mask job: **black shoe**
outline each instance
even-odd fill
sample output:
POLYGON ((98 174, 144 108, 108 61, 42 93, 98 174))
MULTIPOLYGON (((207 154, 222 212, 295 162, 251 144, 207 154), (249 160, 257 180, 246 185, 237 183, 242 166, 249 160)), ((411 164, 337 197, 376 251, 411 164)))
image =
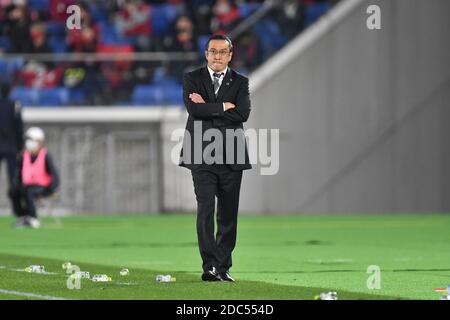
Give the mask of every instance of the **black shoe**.
POLYGON ((219 274, 219 276, 221 280, 222 281, 235 282, 235 279, 228 273, 230 272, 223 272, 219 274))
POLYGON ((210 270, 205 271, 202 275, 201 279, 204 281, 221 281, 221 279, 217 273, 215 267, 211 267, 213 268, 210 270))

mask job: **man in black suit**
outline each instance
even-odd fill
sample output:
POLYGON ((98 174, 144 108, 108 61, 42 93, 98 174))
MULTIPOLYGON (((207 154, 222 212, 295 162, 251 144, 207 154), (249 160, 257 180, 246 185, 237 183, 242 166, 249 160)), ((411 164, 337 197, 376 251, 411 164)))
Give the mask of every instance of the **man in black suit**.
MULTIPOLYGON (((23 135, 23 124, 21 112, 21 106, 19 102, 13 102, 8 99, 9 91, 9 86, 5 84, 0 83, 0 166, 3 160, 5 160, 7 165, 8 181, 9 189, 7 194, 11 197, 13 184, 13 180, 17 167, 17 158, 22 149, 24 144, 23 135)), ((14 202, 11 200, 12 207, 14 208, 14 202)))
POLYGON ((200 252, 203 263, 202 281, 234 281, 229 272, 232 262, 231 255, 236 243, 237 227, 237 219, 242 171, 251 168, 242 123, 247 121, 250 111, 249 80, 227 66, 232 58, 232 42, 228 37, 221 35, 213 35, 208 41, 205 48, 206 66, 185 74, 183 78, 183 99, 189 115, 183 142, 180 165, 191 170, 197 202, 197 233, 200 252), (214 237, 214 215, 217 196, 217 233, 214 237))

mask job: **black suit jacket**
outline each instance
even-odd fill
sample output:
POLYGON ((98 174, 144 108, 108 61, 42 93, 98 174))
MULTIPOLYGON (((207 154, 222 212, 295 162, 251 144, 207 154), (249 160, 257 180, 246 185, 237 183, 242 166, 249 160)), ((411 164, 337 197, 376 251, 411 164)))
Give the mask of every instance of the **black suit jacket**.
POLYGON ((247 121, 251 108, 249 92, 249 82, 248 78, 229 68, 223 80, 216 99, 214 91, 212 80, 206 66, 183 75, 183 98, 185 106, 189 114, 181 152, 180 165, 188 168, 192 170, 202 167, 212 167, 203 157, 197 158, 194 157, 195 140, 201 141, 201 155, 206 150, 204 149, 214 141, 203 141, 203 136, 206 130, 214 128, 221 132, 223 139, 222 155, 219 154, 223 165, 227 165, 233 170, 243 170, 251 168, 243 128, 243 123, 247 121), (190 100, 189 94, 196 93, 201 95, 206 103, 195 103, 190 100), (236 108, 225 111, 223 109, 223 102, 230 102, 235 104, 236 108), (202 137, 195 136, 194 127, 196 121, 197 128, 201 123, 201 129, 202 137), (234 151, 230 152, 230 145, 234 145, 234 151), (198 164, 195 160, 202 160, 198 164), (228 158, 227 155, 227 145, 228 147, 228 158), (240 154, 239 147, 242 151, 240 154), (189 148, 190 152, 186 152, 189 148))

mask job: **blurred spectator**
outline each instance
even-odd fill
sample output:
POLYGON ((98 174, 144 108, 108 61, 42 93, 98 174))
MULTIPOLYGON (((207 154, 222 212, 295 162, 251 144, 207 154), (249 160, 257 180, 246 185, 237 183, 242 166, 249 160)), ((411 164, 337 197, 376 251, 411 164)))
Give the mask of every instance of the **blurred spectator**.
POLYGON ((47 53, 51 52, 51 49, 48 44, 47 39, 45 27, 46 26, 42 23, 36 23, 31 26, 31 33, 32 47, 31 52, 34 53, 47 53))
MULTIPOLYGON (((7 10, 10 5, 10 0, 0 0, 0 37, 7 37, 7 35, 9 24, 8 26, 9 22, 8 14, 7 10)), ((0 53, 3 48, 5 47, 1 48, 0 46, 0 53)))
MULTIPOLYGON (((131 80, 132 74, 131 70, 134 62, 128 59, 120 59, 118 60, 102 62, 100 66, 101 72, 104 76, 106 86, 103 85, 106 94, 104 96, 108 104, 114 103, 116 101, 123 101, 131 94, 130 89, 131 83, 128 81, 131 80)), ((124 56, 134 52, 134 48, 130 45, 99 45, 97 51, 103 53, 120 54, 124 56)))
POLYGON ((230 32, 240 21, 240 12, 234 0, 216 0, 216 1, 213 7, 213 13, 214 15, 211 21, 211 29, 212 33, 223 34, 230 32))
MULTIPOLYGON (((164 41, 164 46, 167 51, 182 52, 198 52, 197 43, 197 38, 194 31, 194 26, 190 18, 186 15, 181 15, 177 20, 171 33, 164 41)), ((170 64, 169 73, 170 75, 177 78, 192 64, 188 61, 174 61, 170 64)))
POLYGON ((197 49, 196 37, 194 33, 194 26, 190 18, 186 15, 182 15, 178 17, 178 18, 170 35, 165 39, 164 44, 166 50, 171 51, 183 51, 187 52, 196 51, 197 49))
POLYGON ((117 27, 122 36, 134 38, 136 44, 136 48, 141 51, 150 50, 152 46, 151 37, 152 31, 150 21, 150 17, 151 9, 149 5, 140 0, 119 0, 121 10, 116 14, 116 21, 117 27))
POLYGON ((15 5, 9 6, 6 10, 7 15, 6 28, 6 33, 9 37, 11 46, 10 52, 15 53, 27 53, 31 51, 31 39, 30 30, 31 22, 30 15, 26 7, 26 1, 22 0, 20 1, 14 1, 15 5))
POLYGON ((67 42, 71 51, 80 52, 95 52, 98 40, 98 36, 99 32, 98 27, 93 23, 91 15, 89 11, 89 7, 84 3, 79 3, 81 14, 81 29, 69 29, 67 36, 67 42))
POLYGON ((211 26, 212 10, 211 10, 214 0, 189 0, 186 4, 186 10, 187 14, 191 17, 196 27, 197 34, 202 35, 211 34, 211 26))
POLYGON ((248 74, 261 63, 262 58, 260 44, 258 38, 253 29, 249 29, 234 41, 235 44, 233 48, 233 59, 231 62, 231 66, 239 71, 244 74, 248 74))
POLYGON ((270 16, 280 24, 280 28, 285 36, 291 38, 298 34, 303 28, 304 22, 304 9, 305 1, 299 0, 284 0, 272 11, 270 16))
POLYGON ((18 74, 17 77, 18 84, 28 87, 39 88, 53 88, 59 85, 61 81, 62 77, 64 73, 64 65, 59 65, 53 69, 49 69, 46 64, 34 60, 30 60, 18 74))
MULTIPOLYGON (((197 52, 202 60, 205 34, 229 34, 245 19, 261 7, 265 0, 79 0, 32 0, 0 0, 0 52, 29 53, 101 52, 108 53, 131 54, 135 51, 197 52), (71 30, 66 29, 67 8, 74 4, 80 6, 82 28, 71 30)), ((93 104, 126 103, 137 84, 147 85, 151 82, 180 79, 181 74, 198 63, 185 60, 170 61, 141 60, 131 61, 127 59, 112 61, 80 60, 76 62, 37 59, 0 61, 0 79, 14 85, 38 88, 53 88, 61 85, 70 90, 70 100, 77 104, 93 104), (155 70, 163 70, 164 77, 155 76, 155 70)), ((339 0, 285 0, 276 2, 276 7, 234 39, 235 46, 231 66, 247 75, 251 72, 301 31, 319 18, 339 0)))
POLYGON ((76 0, 50 0, 50 15, 52 20, 56 22, 60 22, 65 24, 66 21, 68 17, 68 15, 66 11, 68 6, 75 4, 76 4, 76 0))

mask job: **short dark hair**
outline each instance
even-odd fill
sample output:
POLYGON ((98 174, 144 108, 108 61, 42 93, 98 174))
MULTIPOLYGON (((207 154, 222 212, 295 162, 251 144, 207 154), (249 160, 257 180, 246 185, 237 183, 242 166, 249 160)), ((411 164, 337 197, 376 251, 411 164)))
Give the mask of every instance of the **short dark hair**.
POLYGON ((220 34, 214 34, 216 35, 212 35, 208 40, 205 47, 205 51, 207 51, 208 50, 210 41, 215 40, 224 40, 228 42, 229 46, 230 53, 233 49, 233 45, 231 40, 228 36, 220 34))

